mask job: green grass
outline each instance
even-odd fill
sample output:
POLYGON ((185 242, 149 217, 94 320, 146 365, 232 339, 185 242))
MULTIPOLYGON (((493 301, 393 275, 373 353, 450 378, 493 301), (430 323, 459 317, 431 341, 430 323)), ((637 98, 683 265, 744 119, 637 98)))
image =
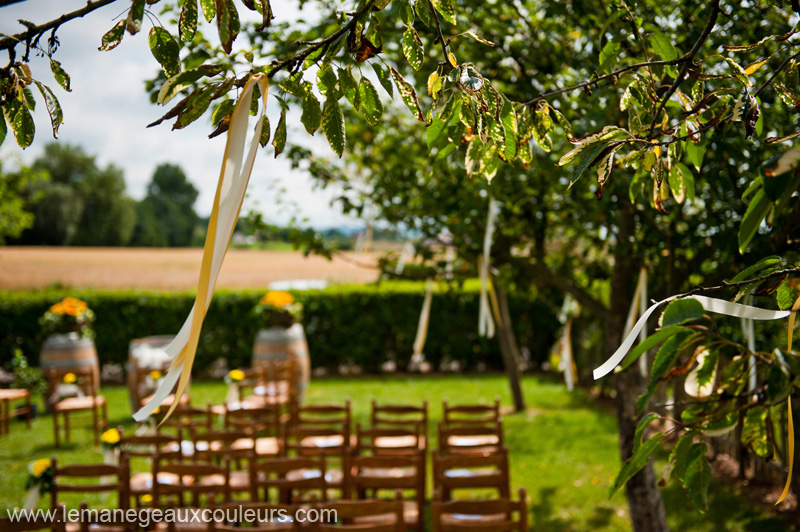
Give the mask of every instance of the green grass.
MULTIPOLYGON (((512 489, 525 487, 528 491, 532 529, 543 532, 589 531, 622 531, 630 529, 627 505, 623 492, 608 499, 608 488, 619 467, 616 421, 613 412, 598 406, 581 389, 569 394, 560 382, 537 376, 526 376, 523 385, 529 409, 526 414, 505 416, 504 425, 510 452, 512 489)), ((511 404, 508 388, 502 375, 470 375, 422 377, 365 377, 317 379, 312 382, 307 402, 338 402, 352 398, 354 420, 367 424, 371 398, 383 403, 418 403, 427 398, 429 402, 431 437, 441 416, 441 400, 446 397, 453 403, 490 402, 498 394, 505 406, 511 404)), ((23 423, 14 423, 11 435, 0 439, 0 509, 23 505, 28 461, 57 455, 61 463, 88 463, 102 460, 99 448, 94 448, 89 429, 74 429, 72 443, 55 452, 51 417, 45 416, 35 420, 32 430, 26 430, 23 423)), ((786 530, 788 526, 747 501, 729 486, 713 483, 710 490, 711 509, 704 515, 697 513, 679 487, 665 488, 664 495, 670 527, 677 531, 719 531, 766 532, 786 530)), ((132 429, 127 391, 124 387, 106 387, 102 391, 109 401, 110 423, 132 429)), ((192 401, 198 404, 223 402, 226 386, 220 382, 193 382, 191 391, 192 401)), ((99 497, 89 500, 92 505, 114 504, 99 497)), ((66 499, 70 507, 77 499, 66 499)), ((50 502, 44 496, 42 504, 50 502)))

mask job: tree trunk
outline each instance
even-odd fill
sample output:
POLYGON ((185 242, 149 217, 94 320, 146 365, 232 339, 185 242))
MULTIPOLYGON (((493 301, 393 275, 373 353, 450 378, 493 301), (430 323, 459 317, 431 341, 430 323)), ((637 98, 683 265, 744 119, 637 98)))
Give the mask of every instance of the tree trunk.
MULTIPOLYGON (((607 358, 615 352, 621 342, 628 309, 633 293, 633 282, 637 266, 632 258, 629 239, 634 233, 634 222, 632 209, 621 206, 618 216, 619 227, 613 272, 611 281, 610 306, 605 322, 605 354, 607 358)), ((626 483, 626 492, 634 532, 669 532, 666 515, 652 461, 626 483)), ((614 383, 617 394, 617 409, 620 444, 620 455, 623 462, 631 456, 634 445, 634 436, 636 427, 640 418, 636 413, 635 408, 636 399, 644 389, 646 382, 637 368, 632 367, 615 375, 614 383)))
POLYGON ((497 333, 504 365, 506 370, 513 397, 515 412, 523 412, 526 408, 521 386, 520 363, 521 358, 513 330, 508 304, 508 299, 505 290, 497 284, 495 278, 493 285, 498 305, 499 319, 497 323, 497 333))

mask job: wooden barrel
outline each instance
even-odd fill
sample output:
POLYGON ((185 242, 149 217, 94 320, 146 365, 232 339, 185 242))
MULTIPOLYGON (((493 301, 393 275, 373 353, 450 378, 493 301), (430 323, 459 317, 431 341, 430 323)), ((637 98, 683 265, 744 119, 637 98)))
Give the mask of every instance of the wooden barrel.
MULTIPOLYGON (((90 338, 81 338, 75 332, 66 334, 55 334, 47 337, 43 344, 40 356, 40 366, 46 375, 49 368, 55 368, 60 371, 81 370, 90 367, 94 375, 94 393, 98 392, 100 380, 99 363, 94 341, 90 338)), ((93 391, 88 389, 88 383, 83 383, 84 393, 89 394, 93 391)))
POLYGON ((297 323, 288 328, 276 327, 260 330, 257 334, 253 350, 253 367, 257 366, 263 362, 274 360, 285 360, 289 354, 293 355, 296 361, 297 387, 297 401, 303 401, 310 378, 310 363, 308 347, 304 332, 301 324, 297 323))
MULTIPOLYGON (((127 380, 127 385, 129 393, 129 399, 132 411, 136 412, 139 408, 138 399, 149 395, 155 391, 155 388, 144 386, 137 377, 136 368, 144 366, 137 363, 136 355, 138 347, 145 346, 152 348, 164 348, 174 339, 174 335, 156 335, 131 340, 129 344, 129 353, 128 360, 126 364, 127 380)), ((171 361, 155 366, 148 369, 157 369, 163 371, 168 367, 171 361)))

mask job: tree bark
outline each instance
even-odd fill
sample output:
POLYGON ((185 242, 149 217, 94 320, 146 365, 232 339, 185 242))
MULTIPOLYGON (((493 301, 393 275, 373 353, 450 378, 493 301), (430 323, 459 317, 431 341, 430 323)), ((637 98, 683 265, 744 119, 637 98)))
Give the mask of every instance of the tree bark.
MULTIPOLYGON (((629 304, 633 294, 633 282, 637 266, 632 258, 629 239, 634 233, 634 219, 630 205, 620 208, 618 215, 619 228, 615 253, 610 295, 610 307, 605 322, 605 355, 610 356, 615 352, 621 342, 629 304)), ((626 484, 626 492, 634 532, 669 532, 666 515, 657 480, 651 461, 626 484)), ((634 436, 636 427, 640 418, 635 411, 636 400, 645 387, 645 380, 636 368, 630 368, 615 375, 614 383, 617 394, 618 429, 620 441, 620 455, 623 462, 631 456, 634 445, 634 436)))
POLYGON ((504 365, 508 377, 514 403, 514 412, 523 412, 526 407, 521 386, 520 363, 521 357, 512 326, 507 295, 504 289, 496 284, 496 278, 493 283, 493 288, 495 292, 500 318, 497 322, 497 333, 504 365))

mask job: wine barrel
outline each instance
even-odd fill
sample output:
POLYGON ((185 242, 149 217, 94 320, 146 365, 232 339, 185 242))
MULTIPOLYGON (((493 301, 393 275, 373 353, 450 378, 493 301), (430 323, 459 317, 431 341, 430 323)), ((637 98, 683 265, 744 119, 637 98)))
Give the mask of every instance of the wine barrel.
POLYGON ((156 387, 152 383, 143 383, 137 374, 137 369, 159 370, 165 373, 171 362, 166 356, 156 357, 154 351, 164 349, 175 337, 171 335, 155 335, 131 340, 129 344, 129 356, 126 364, 127 384, 132 411, 136 412, 139 408, 138 401, 154 392, 156 387), (150 360, 140 360, 142 354, 149 355, 150 360))
POLYGON ((80 383, 85 394, 98 393, 100 378, 99 365, 97 353, 93 339, 79 337, 76 332, 66 334, 55 334, 46 338, 42 346, 40 357, 40 366, 46 375, 50 368, 55 368, 60 371, 83 370, 88 367, 93 371, 94 390, 90 390, 88 382, 80 383))
POLYGON ((253 349, 253 366, 255 367, 268 361, 281 360, 286 360, 290 353, 296 359, 296 369, 297 381, 296 385, 298 402, 303 400, 310 380, 310 361, 307 341, 301 324, 297 323, 288 328, 276 327, 260 330, 257 334, 253 349))

